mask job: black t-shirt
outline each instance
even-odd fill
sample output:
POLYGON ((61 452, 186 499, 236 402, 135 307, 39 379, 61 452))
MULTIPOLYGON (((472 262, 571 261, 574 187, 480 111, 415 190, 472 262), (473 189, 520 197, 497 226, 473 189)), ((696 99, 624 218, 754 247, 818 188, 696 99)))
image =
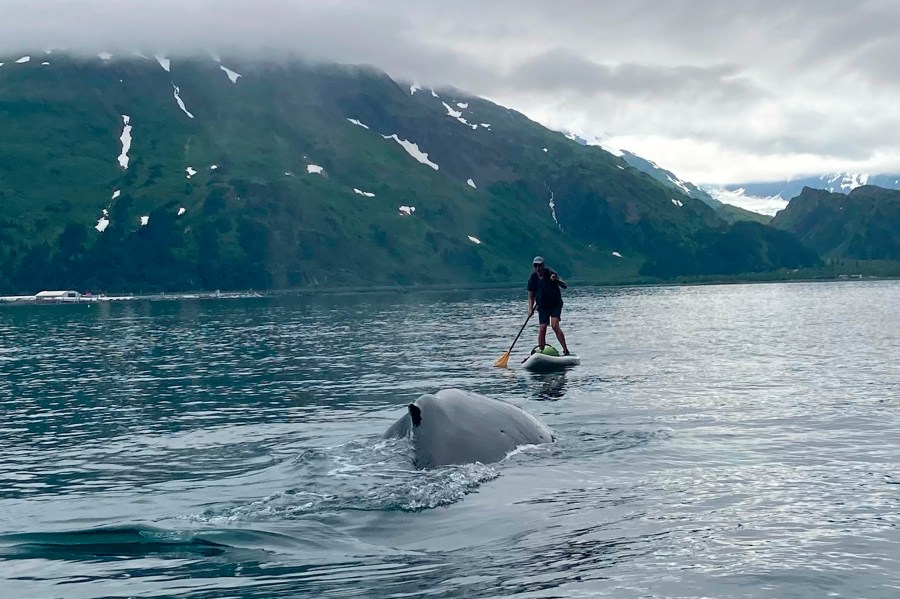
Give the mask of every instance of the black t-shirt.
POLYGON ((536 306, 553 307, 562 302, 562 298, 560 288, 557 281, 552 281, 550 277, 555 272, 545 267, 544 278, 539 277, 536 272, 531 274, 527 286, 527 290, 534 293, 536 306))

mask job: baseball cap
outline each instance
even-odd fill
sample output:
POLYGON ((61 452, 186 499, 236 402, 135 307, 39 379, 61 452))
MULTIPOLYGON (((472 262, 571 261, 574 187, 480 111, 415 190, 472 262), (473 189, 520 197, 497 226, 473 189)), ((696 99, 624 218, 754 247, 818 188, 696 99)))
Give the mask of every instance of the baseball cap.
POLYGON ((542 264, 544 263, 544 259, 540 256, 536 256, 533 260, 532 263, 535 264, 542 264))

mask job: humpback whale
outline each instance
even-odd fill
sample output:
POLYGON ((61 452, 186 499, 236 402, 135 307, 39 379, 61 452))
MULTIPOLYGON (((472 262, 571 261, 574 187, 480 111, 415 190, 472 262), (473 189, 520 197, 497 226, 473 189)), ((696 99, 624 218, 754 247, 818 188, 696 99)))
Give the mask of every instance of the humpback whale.
POLYGON ((402 416, 384 433, 383 438, 411 438, 414 454, 414 466, 420 470, 447 465, 478 462, 489 463, 501 460, 511 451, 521 445, 549 443, 555 440, 550 429, 529 413, 511 403, 456 389, 443 389, 434 394, 424 394, 407 406, 407 413, 402 416))

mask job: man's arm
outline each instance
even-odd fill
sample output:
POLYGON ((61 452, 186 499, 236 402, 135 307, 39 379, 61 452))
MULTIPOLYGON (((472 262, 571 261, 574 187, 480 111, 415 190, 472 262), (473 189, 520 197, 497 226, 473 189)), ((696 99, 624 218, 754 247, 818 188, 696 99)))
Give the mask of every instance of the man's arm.
POLYGON ((553 272, 551 275, 551 280, 555 281, 561 289, 566 289, 567 285, 563 280, 558 277, 557 273, 553 272))
POLYGON ((532 291, 528 291, 528 313, 529 317, 533 312, 534 306, 534 292, 532 291))

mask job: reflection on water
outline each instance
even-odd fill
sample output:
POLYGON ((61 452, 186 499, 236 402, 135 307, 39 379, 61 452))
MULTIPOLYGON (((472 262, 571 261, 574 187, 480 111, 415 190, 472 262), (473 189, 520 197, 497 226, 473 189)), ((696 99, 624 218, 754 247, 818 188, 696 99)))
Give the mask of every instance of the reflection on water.
POLYGON ((527 373, 519 367, 528 349, 514 350, 508 370, 491 367, 521 327, 521 292, 434 293, 0 308, 0 574, 4 597, 183 596, 187 597, 480 596, 893 597, 900 586, 897 474, 900 379, 900 288, 896 282, 567 290, 566 335, 583 364, 559 373, 527 373), (556 443, 520 449, 496 464, 471 464, 420 472, 411 467, 407 442, 380 437, 418 395, 453 386, 513 402, 552 427, 556 443))
POLYGON ((531 398, 540 401, 556 401, 561 399, 565 396, 567 381, 567 374, 564 370, 563 372, 541 373, 530 373, 533 383, 534 391, 531 398))

